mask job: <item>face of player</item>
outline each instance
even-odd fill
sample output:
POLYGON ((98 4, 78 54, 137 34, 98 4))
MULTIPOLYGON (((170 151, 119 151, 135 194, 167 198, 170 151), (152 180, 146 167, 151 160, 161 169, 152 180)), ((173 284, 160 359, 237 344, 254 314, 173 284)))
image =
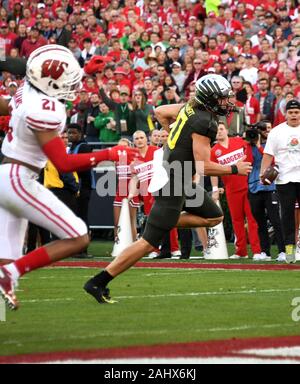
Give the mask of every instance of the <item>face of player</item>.
POLYGON ((287 111, 286 114, 287 123, 289 126, 296 127, 300 125, 300 110, 298 109, 291 109, 287 111))
POLYGON ((228 133, 226 128, 224 124, 219 124, 218 129, 217 135, 216 138, 218 141, 223 141, 228 137, 228 133))
POLYGON ((139 149, 142 149, 146 147, 147 145, 147 139, 146 134, 142 132, 139 132, 134 135, 134 142, 135 146, 139 149))

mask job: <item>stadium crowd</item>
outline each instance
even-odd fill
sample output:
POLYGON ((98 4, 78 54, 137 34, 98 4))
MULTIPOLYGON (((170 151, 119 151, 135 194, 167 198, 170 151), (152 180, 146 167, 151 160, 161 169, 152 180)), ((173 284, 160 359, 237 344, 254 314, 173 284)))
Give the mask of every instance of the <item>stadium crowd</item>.
MULTIPOLYGON (((286 120, 285 105, 292 99, 300 99, 300 6, 297 0, 270 0, 262 4, 257 0, 217 0, 213 1, 193 0, 90 0, 86 1, 70 0, 22 0, 0 1, 0 54, 14 57, 27 58, 36 48, 49 44, 58 44, 69 48, 85 72, 82 87, 75 102, 67 102, 68 124, 78 124, 87 142, 102 145, 116 143, 121 139, 131 139, 136 130, 145 132, 147 136, 152 132, 161 128, 153 113, 155 107, 187 101, 195 92, 195 82, 205 74, 214 73, 224 76, 231 84, 235 94, 235 109, 222 121, 230 136, 242 136, 262 121, 274 127, 286 120)), ((14 96, 23 78, 2 71, 0 86, 0 95, 8 99, 14 96)), ((8 129, 9 117, 0 117, 0 130, 3 136, 8 129)), ((262 250, 268 257, 270 251, 268 243, 262 250)), ((246 138, 252 146, 256 145, 247 134, 246 138)), ((260 233, 261 246, 267 241, 260 233)), ((284 253, 282 241, 278 251, 284 253)))

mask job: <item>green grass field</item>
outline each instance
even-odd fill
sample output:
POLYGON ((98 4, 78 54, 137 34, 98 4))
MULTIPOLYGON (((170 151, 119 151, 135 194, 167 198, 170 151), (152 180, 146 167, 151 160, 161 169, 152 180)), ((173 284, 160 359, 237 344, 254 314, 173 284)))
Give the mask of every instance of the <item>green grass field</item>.
MULTIPOLYGON (((159 268, 159 261, 157 268, 131 269, 110 284, 112 297, 119 301, 114 305, 99 305, 81 289, 88 278, 96 273, 97 269, 69 268, 52 268, 36 271, 21 280, 18 295, 22 306, 18 312, 8 312, 6 322, 0 322, 0 356, 17 354, 113 347, 208 340, 242 337, 299 335, 300 323, 292 321, 291 315, 293 308, 291 304, 294 297, 300 297, 299 271, 253 271, 170 269, 159 268)), ((112 244, 93 243, 90 250, 98 257, 104 256, 112 244)))

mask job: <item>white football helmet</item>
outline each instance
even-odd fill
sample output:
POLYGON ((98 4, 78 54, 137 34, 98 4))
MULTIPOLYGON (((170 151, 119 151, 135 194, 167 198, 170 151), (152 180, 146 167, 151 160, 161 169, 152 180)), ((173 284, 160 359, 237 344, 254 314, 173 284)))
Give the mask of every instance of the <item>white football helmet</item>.
POLYGON ((215 74, 209 74, 202 77, 197 80, 195 85, 196 91, 195 98, 198 103, 202 105, 208 110, 219 115, 224 115, 229 114, 233 107, 234 109, 234 104, 230 103, 229 99, 234 96, 230 83, 226 80, 223 76, 215 74), (220 99, 227 99, 227 103, 221 105, 219 102, 220 99))
POLYGON ((76 97, 76 90, 80 85, 82 77, 82 69, 70 50, 60 45, 51 44, 40 47, 31 53, 27 62, 26 73, 27 81, 42 92, 49 96, 57 98, 59 100, 68 100, 73 101, 76 97))

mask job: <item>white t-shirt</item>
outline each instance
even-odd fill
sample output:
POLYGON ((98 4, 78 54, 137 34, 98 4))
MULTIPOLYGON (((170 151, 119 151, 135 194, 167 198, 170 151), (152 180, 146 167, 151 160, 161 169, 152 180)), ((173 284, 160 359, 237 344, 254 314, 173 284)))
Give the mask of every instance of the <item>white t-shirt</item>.
POLYGON ((25 81, 23 85, 18 90, 16 94, 10 103, 12 110, 10 122, 10 131, 6 136, 2 146, 2 153, 6 156, 29 164, 41 169, 45 167, 47 159, 34 134, 34 130, 43 131, 56 131, 59 133, 64 129, 66 121, 66 113, 64 104, 59 101, 54 97, 50 97, 38 91, 32 87, 25 81))
POLYGON ((257 83, 258 75, 258 69, 254 67, 250 67, 252 68, 245 68, 240 71, 239 76, 243 77, 246 80, 244 81, 248 81, 253 85, 255 85, 257 83))
POLYGON ((265 148, 264 149, 264 153, 274 156, 275 162, 279 167, 279 175, 276 180, 276 184, 285 184, 291 182, 300 182, 300 125, 297 127, 289 127, 286 122, 285 122, 272 129, 268 136, 265 148))

